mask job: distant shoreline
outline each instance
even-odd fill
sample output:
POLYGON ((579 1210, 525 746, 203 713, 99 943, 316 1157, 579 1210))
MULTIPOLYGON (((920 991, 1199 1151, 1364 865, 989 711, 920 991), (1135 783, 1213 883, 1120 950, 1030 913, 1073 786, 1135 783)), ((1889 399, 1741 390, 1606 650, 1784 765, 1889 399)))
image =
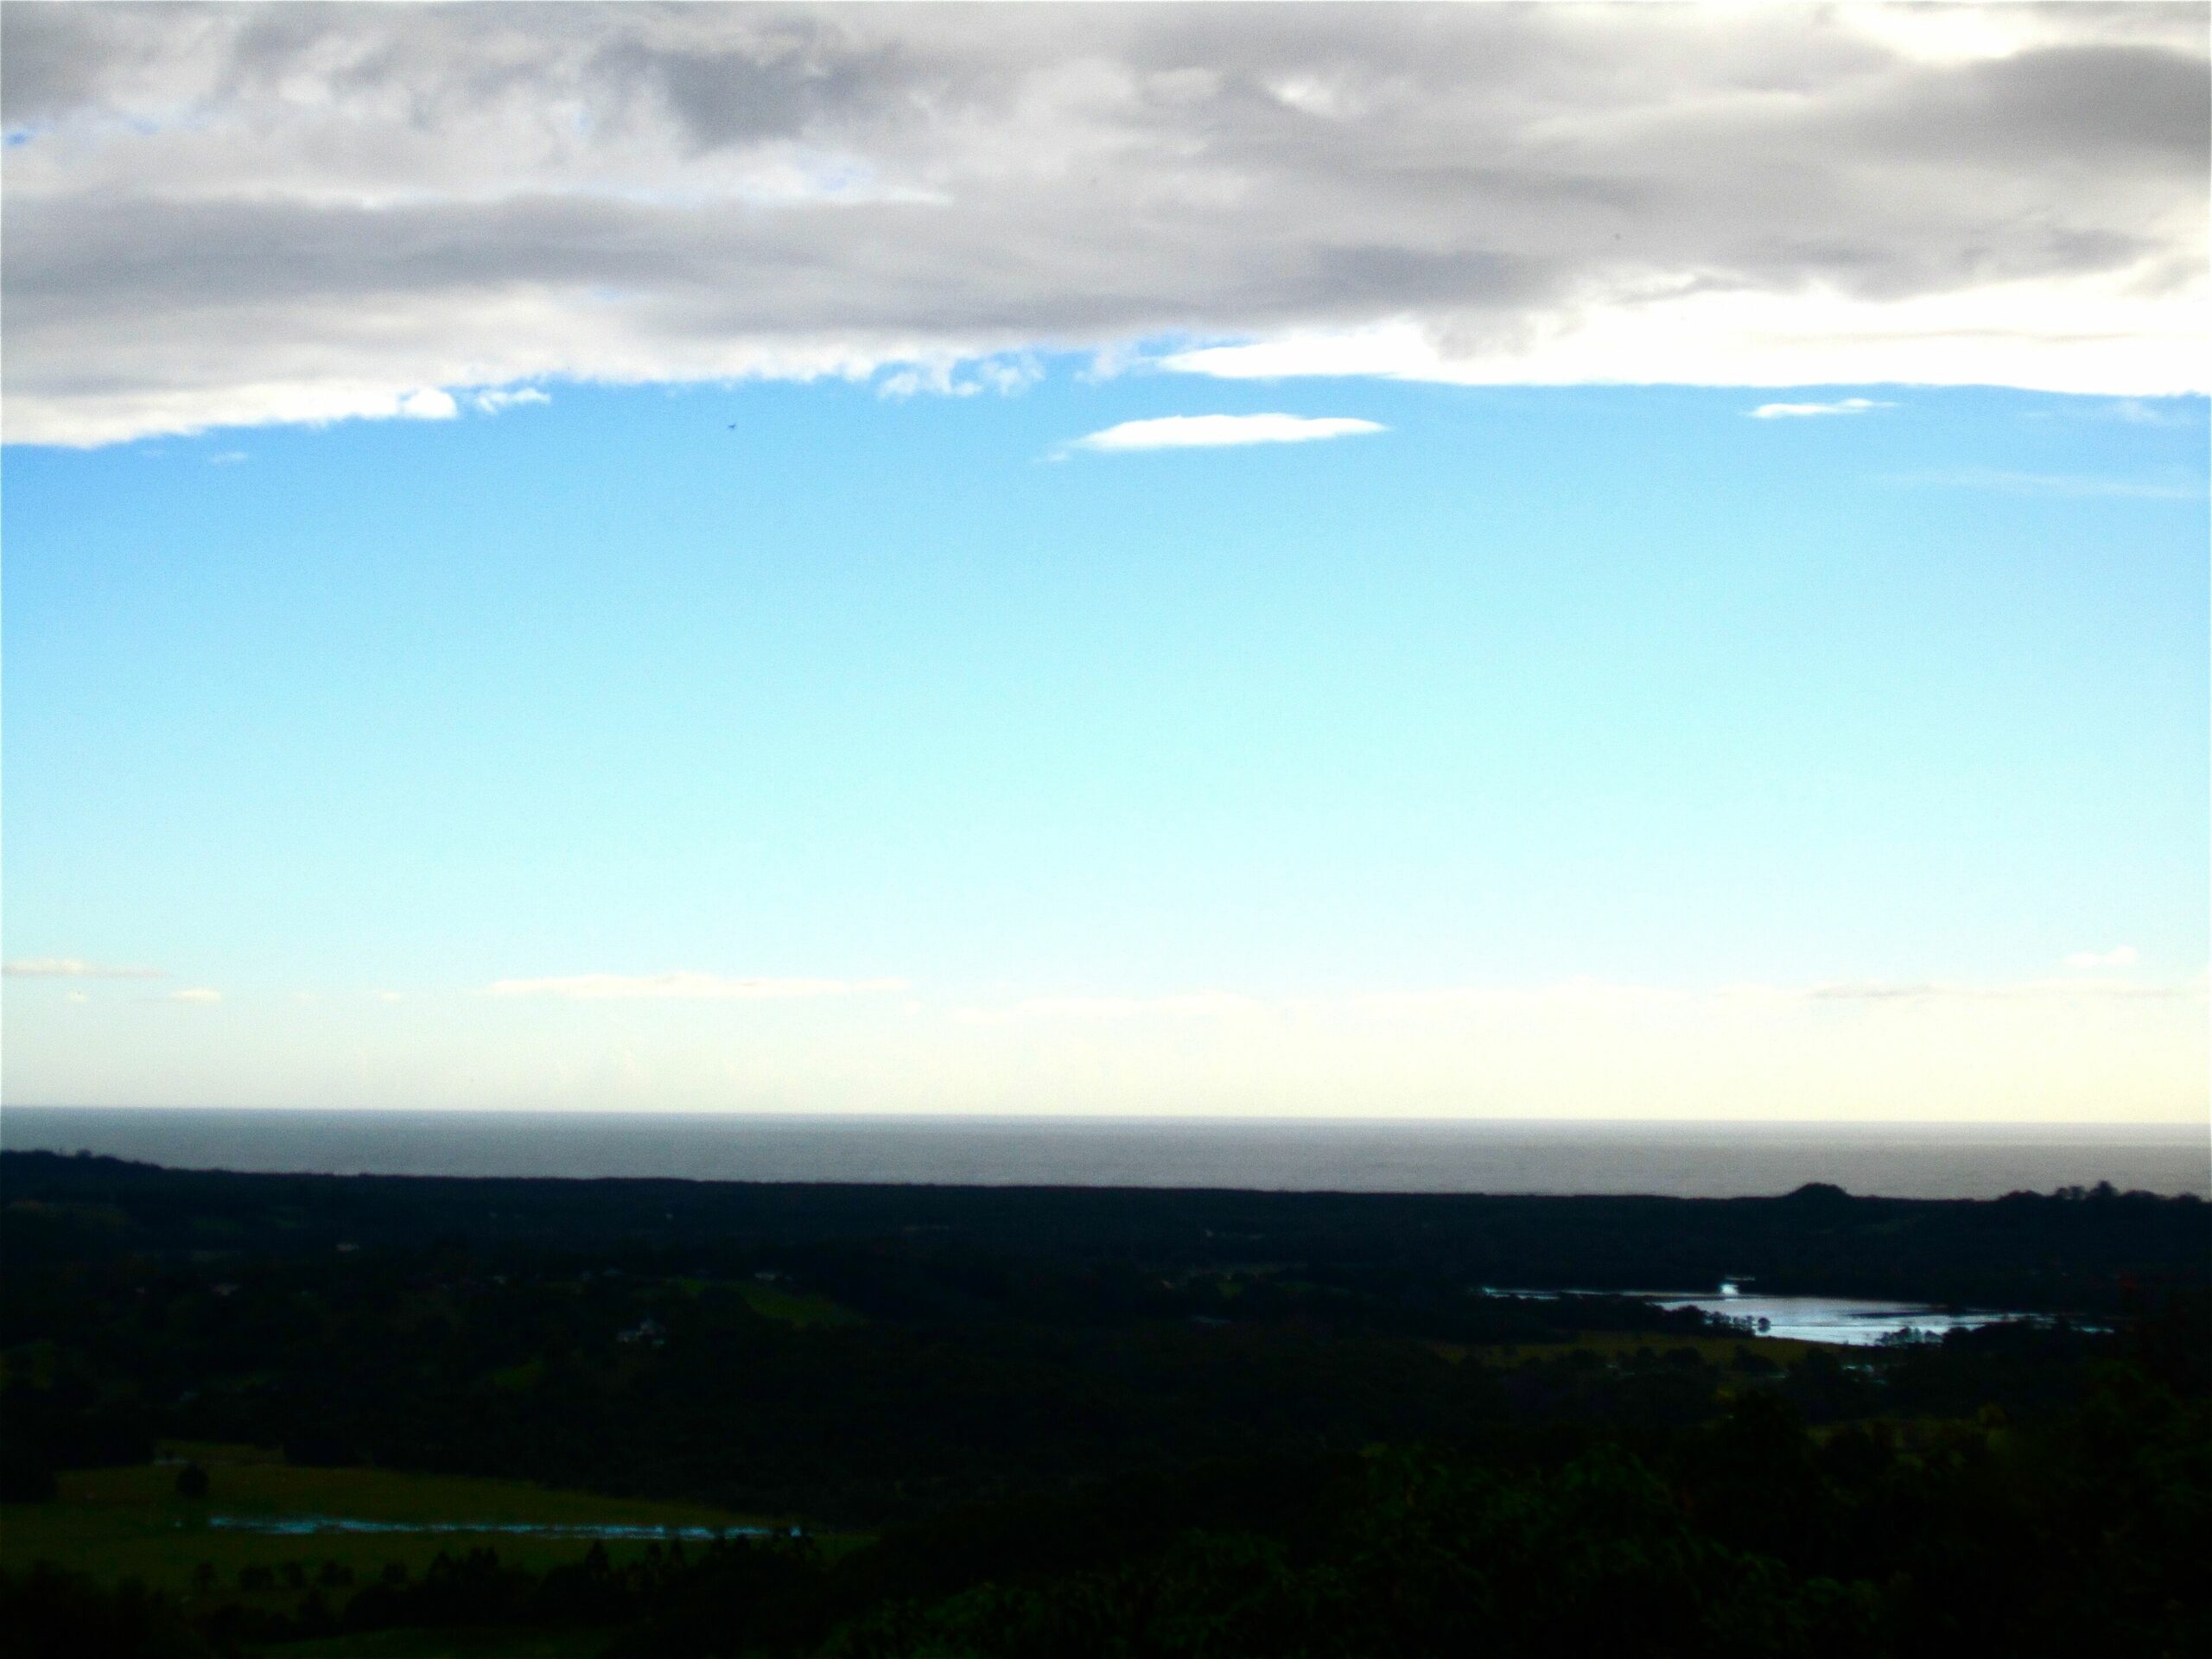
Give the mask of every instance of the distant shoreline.
POLYGON ((2117 1189, 2212 1197, 2212 1144, 2205 1125, 1511 1120, 828 1116, 707 1113, 368 1109, 9 1106, 0 1116, 0 1148, 94 1153, 174 1167, 251 1173, 578 1179, 673 1179, 796 1184, 1166 1188, 1262 1192, 1462 1192, 1729 1198, 1777 1196, 1811 1182, 1830 1182, 1855 1194, 1906 1198, 1973 1198, 2109 1182, 2117 1189))
POLYGON ((357 1175, 181 1170, 110 1157, 0 1151, 10 1259, 121 1252, 194 1260, 262 1255, 315 1262, 445 1249, 480 1263, 552 1255, 601 1270, 696 1276, 715 1261, 747 1282, 836 1274, 855 1250, 940 1253, 955 1261, 1044 1259, 1135 1265, 1170 1283, 1194 1274, 1271 1274, 1293 1263, 1327 1263, 1329 1274, 1414 1271, 1441 1294, 1497 1285, 1629 1296, 1660 1285, 1688 1297, 1733 1282, 1765 1294, 1891 1299, 1948 1309, 1991 1308, 2103 1318, 2161 1287, 2205 1286, 2212 1211, 2201 1198, 2076 1187, 1984 1200, 1861 1197, 1817 1181, 1783 1195, 1717 1199, 1648 1194, 1534 1194, 1075 1185, 357 1175))

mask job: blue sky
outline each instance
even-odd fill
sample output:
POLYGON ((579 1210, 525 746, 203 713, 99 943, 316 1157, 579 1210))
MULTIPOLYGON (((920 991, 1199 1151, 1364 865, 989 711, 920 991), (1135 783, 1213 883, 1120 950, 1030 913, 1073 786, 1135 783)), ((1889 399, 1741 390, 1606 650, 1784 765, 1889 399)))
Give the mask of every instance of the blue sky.
POLYGON ((2202 1119, 2209 894, 2204 23, 2202 10, 1030 9, 984 32, 957 10, 575 8, 322 12, 278 35, 238 14, 14 8, 7 16, 5 1095, 33 1102, 1743 1116, 2202 1119), (2140 94, 2125 111, 2088 94, 2120 65, 2140 94))
POLYGON ((10 1041, 41 1096, 85 1072, 46 1005, 91 990, 121 1023, 218 1012, 144 1005, 181 987, 292 1019, 294 996, 467 1001, 503 979, 668 973, 903 982, 931 1008, 1050 998, 1322 997, 1451 987, 2004 984, 2066 977, 2075 953, 2132 948, 2136 976, 2185 982, 2206 960, 2204 406, 1895 388, 1859 415, 1754 420, 1761 397, 1733 390, 1216 385, 1161 374, 1096 380, 1061 365, 1017 395, 895 399, 850 385, 556 392, 506 412, 7 454, 9 955, 162 968, 168 981, 14 981, 10 1041), (1127 420, 1278 410, 1376 422, 1383 432, 1308 443, 1062 456, 1066 442, 1127 420))

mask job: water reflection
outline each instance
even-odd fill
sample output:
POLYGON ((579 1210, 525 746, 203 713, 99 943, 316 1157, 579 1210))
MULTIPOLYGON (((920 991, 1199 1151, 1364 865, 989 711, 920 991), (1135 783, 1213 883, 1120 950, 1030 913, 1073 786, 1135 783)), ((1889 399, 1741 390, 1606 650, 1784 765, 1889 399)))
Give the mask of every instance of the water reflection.
POLYGON ((1847 1345, 1874 1345, 1906 1332, 1936 1338, 1951 1330, 1977 1328, 2024 1316, 1993 1311, 1947 1311, 1924 1304, 1864 1299, 1745 1294, 1732 1284, 1724 1284, 1718 1297, 1653 1297, 1667 1309, 1694 1308, 1708 1314, 1748 1322, 1756 1335, 1847 1345))
POLYGON ((1533 1290, 1482 1287, 1484 1294, 1553 1301, 1586 1295, 1618 1295, 1651 1301, 1668 1310, 1688 1308, 1740 1323, 1747 1335, 1866 1347, 1918 1338, 1939 1339, 1950 1330, 1979 1328, 2008 1321, 2039 1321, 2047 1316, 2006 1311, 1945 1309, 1929 1304, 1875 1299, 1771 1294, 1745 1292, 1739 1281, 1723 1281, 1716 1294, 1649 1291, 1533 1290))

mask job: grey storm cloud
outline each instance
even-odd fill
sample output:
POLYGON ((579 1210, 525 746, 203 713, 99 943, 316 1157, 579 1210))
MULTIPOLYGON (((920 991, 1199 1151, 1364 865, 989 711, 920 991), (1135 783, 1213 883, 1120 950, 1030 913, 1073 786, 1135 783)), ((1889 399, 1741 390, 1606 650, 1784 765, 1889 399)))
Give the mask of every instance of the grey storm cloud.
POLYGON ((424 394, 572 378, 641 383, 926 369, 938 385, 995 355, 1067 350, 1211 374, 1373 373, 1465 381, 1680 380, 1768 385, 1929 380, 2148 395, 2203 390, 2207 13, 2199 6, 1767 10, 1571 6, 1369 7, 61 6, 0 7, 8 437, 82 445, 213 426, 420 412, 424 394))

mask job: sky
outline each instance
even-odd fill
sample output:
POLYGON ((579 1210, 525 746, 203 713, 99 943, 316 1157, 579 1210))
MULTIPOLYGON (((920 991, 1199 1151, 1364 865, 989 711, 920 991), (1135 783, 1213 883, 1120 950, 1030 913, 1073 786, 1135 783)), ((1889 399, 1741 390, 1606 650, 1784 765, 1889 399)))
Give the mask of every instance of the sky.
POLYGON ((39 1103, 1438 1116, 2203 1121, 2208 1109, 2207 11, 2203 7, 1688 8, 114 8, 0 7, 4 239, 4 1099, 39 1103))

